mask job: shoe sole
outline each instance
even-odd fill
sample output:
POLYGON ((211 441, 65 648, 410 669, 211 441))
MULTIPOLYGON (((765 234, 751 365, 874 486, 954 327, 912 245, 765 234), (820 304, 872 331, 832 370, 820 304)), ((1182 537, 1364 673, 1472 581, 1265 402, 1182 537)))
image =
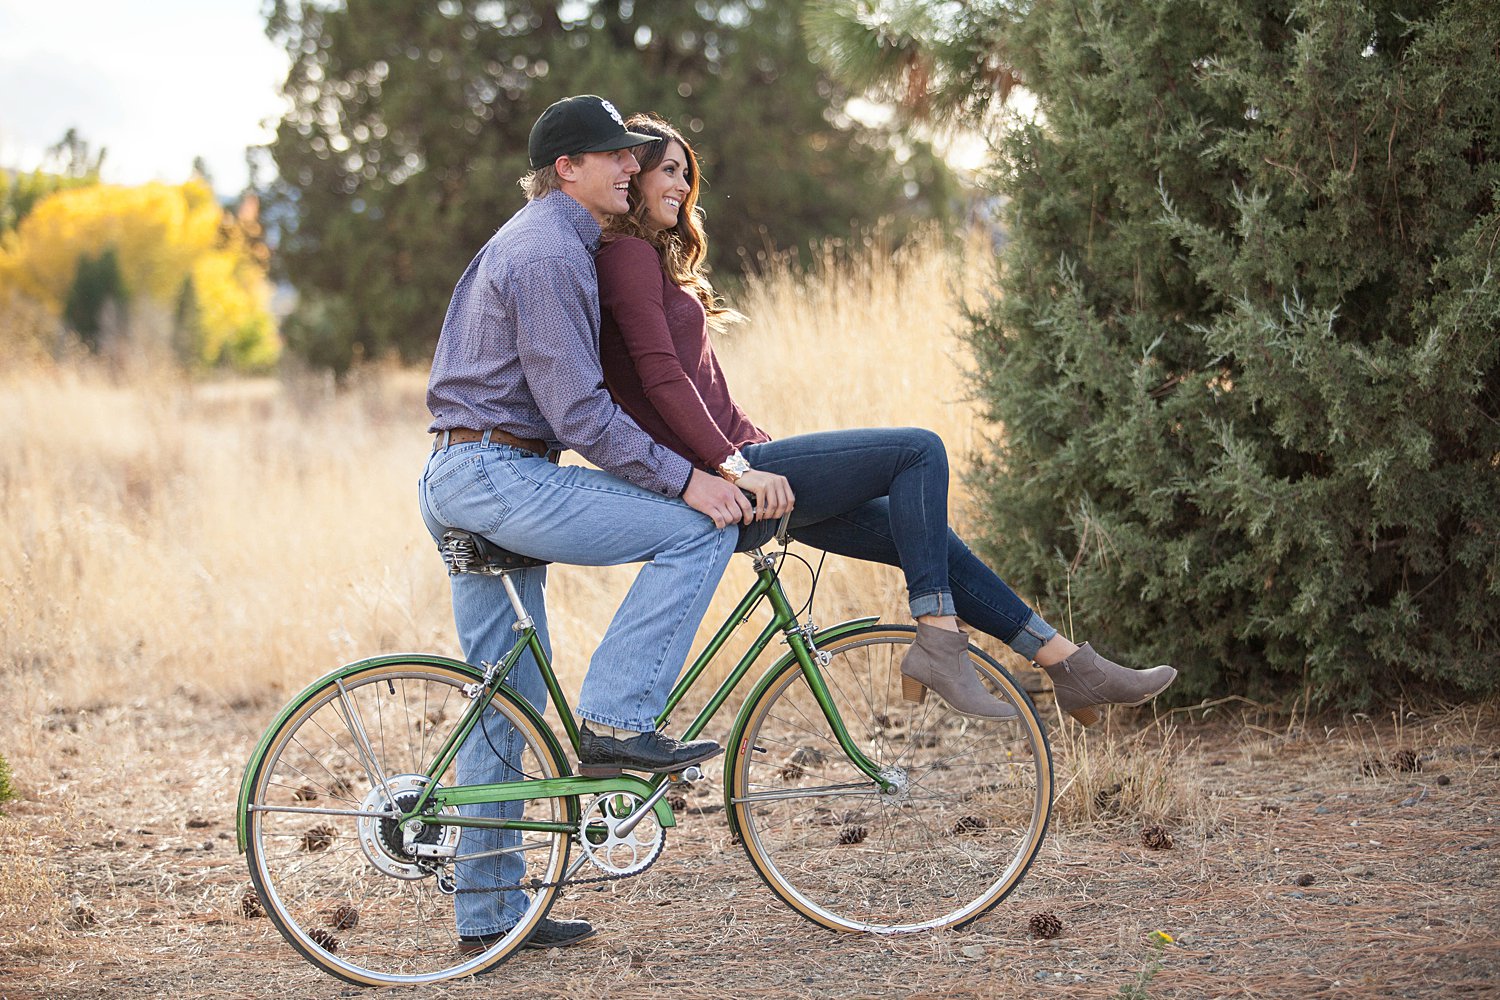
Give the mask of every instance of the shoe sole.
MULTIPOLYGON (((545 950, 557 947, 567 947, 578 944, 597 935, 597 929, 592 928, 587 932, 564 939, 544 942, 529 937, 522 945, 523 949, 545 950)), ((460 946, 459 951, 460 956, 464 958, 472 958, 484 953, 485 947, 470 948, 465 946, 460 946)), ((486 973, 493 971, 493 968, 485 970, 486 973)))
POLYGON ((529 949, 544 950, 556 947, 567 947, 578 944, 597 935, 597 930, 592 928, 587 932, 560 940, 544 942, 531 938, 524 943, 523 948, 529 949))
POLYGON ((712 752, 689 761, 674 763, 673 765, 655 768, 620 765, 589 765, 578 762, 578 772, 580 776, 591 778, 606 778, 619 777, 625 770, 655 774, 675 774, 695 765, 714 758, 725 752, 722 746, 712 752))

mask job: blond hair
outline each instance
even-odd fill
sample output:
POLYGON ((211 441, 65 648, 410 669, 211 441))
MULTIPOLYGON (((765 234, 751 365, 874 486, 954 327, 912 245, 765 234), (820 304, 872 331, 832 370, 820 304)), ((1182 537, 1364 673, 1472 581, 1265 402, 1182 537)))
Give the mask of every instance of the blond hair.
POLYGON ((522 188, 528 201, 540 199, 550 193, 561 189, 561 180, 553 163, 530 171, 521 177, 518 183, 522 188))

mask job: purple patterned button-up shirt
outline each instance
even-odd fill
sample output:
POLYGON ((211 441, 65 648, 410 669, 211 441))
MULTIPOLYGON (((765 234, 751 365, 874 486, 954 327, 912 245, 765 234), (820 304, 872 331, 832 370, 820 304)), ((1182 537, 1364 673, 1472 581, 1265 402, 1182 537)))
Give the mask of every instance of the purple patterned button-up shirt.
POLYGON ((455 288, 437 346, 427 392, 432 431, 498 428, 521 438, 546 440, 552 447, 573 449, 601 469, 655 492, 676 498, 685 490, 692 468, 687 460, 655 442, 615 404, 605 388, 599 354, 600 310, 593 254, 601 229, 587 209, 563 192, 554 192, 528 203, 491 238, 469 265, 455 288))

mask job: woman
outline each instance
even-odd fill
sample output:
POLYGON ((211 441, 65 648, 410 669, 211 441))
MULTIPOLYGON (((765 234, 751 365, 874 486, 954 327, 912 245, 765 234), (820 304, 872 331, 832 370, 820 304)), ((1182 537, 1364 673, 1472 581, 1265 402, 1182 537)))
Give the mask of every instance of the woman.
POLYGON ((930 431, 906 428, 822 432, 772 440, 733 402, 706 331, 725 315, 701 269, 707 247, 698 212, 699 170, 692 148, 676 129, 654 116, 636 115, 625 124, 632 130, 662 140, 637 150, 641 170, 630 182, 628 214, 612 218, 596 258, 602 315, 601 352, 607 387, 625 411, 654 438, 708 471, 717 472, 756 496, 755 522, 741 528, 741 552, 768 541, 776 519, 790 511, 790 533, 799 541, 828 551, 902 567, 918 637, 901 665, 905 697, 918 702, 930 688, 960 714, 1005 720, 1017 713, 986 690, 967 659, 968 638, 958 619, 1001 640, 1042 667, 1053 681, 1058 706, 1086 725, 1096 722, 1103 704, 1140 704, 1162 691, 1177 675, 1172 666, 1130 670, 1074 644, 1027 607, 947 526, 948 465, 942 440, 930 431))

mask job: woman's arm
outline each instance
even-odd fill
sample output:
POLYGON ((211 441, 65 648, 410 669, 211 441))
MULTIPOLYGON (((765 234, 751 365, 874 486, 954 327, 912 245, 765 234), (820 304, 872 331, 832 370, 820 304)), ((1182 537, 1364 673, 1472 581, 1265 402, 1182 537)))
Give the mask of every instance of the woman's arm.
MULTIPOLYGON (((736 450, 711 415, 699 391, 685 371, 666 318, 662 292, 662 268, 655 249, 641 239, 622 238, 601 249, 596 258, 601 308, 614 318, 648 402, 662 420, 694 453, 693 457, 711 469, 717 469, 736 450)), ((706 337, 706 330, 699 329, 699 337, 706 337)))

